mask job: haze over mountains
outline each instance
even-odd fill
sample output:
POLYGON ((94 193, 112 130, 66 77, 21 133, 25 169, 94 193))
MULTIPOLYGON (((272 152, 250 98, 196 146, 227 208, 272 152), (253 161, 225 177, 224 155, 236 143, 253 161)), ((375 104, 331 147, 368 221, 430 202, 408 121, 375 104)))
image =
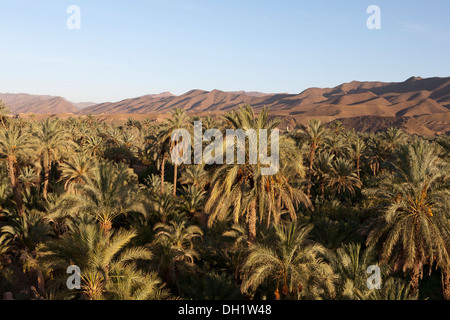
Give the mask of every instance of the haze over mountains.
POLYGON ((385 121, 389 118, 399 118, 422 117, 428 115, 441 115, 433 119, 448 119, 450 115, 450 77, 442 78, 428 78, 412 77, 403 82, 362 82, 356 81, 342 84, 333 88, 309 88, 298 94, 281 93, 271 94, 255 92, 226 92, 218 90, 208 91, 195 89, 178 96, 166 92, 159 94, 152 94, 120 101, 97 104, 74 104, 61 97, 0 94, 0 98, 10 107, 13 113, 72 113, 81 115, 132 114, 162 114, 167 113, 174 108, 179 107, 193 114, 221 114, 243 104, 250 104, 257 110, 266 106, 270 108, 271 114, 293 118, 297 122, 303 122, 312 117, 327 121, 338 119, 358 118, 365 117, 379 118, 385 121))

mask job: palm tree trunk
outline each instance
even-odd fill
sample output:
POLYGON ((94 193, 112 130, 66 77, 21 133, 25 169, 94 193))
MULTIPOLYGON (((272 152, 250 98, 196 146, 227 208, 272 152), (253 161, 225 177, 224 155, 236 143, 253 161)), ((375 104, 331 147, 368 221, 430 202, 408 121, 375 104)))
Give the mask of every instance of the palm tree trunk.
POLYGON ((17 206, 18 212, 20 216, 24 215, 25 212, 24 212, 22 199, 20 193, 19 186, 16 178, 14 166, 14 163, 12 159, 8 159, 8 173, 13 191, 14 198, 17 206))
POLYGON ((174 181, 173 192, 173 196, 176 197, 177 185, 177 176, 178 166, 179 165, 175 164, 174 169, 174 181))
POLYGON ((311 193, 310 193, 312 182, 313 165, 315 154, 316 145, 312 143, 311 147, 311 151, 309 157, 309 170, 308 179, 307 192, 307 196, 310 197, 311 193))
POLYGON ((161 183, 161 194, 164 194, 164 181, 165 165, 165 155, 164 153, 162 157, 161 170, 161 179, 160 177, 161 183))
POLYGON ((420 271, 418 265, 417 267, 415 266, 411 272, 410 277, 411 275, 411 281, 410 279, 411 287, 411 293, 414 294, 419 292, 419 281, 420 271))
POLYGON ((256 215, 257 217, 256 208, 256 200, 253 200, 249 207, 248 226, 248 241, 247 239, 248 246, 250 246, 254 244, 256 240, 256 215))
POLYGON ((44 199, 47 199, 48 187, 49 183, 49 179, 51 167, 51 164, 48 158, 44 163, 44 178, 43 195, 44 199))
POLYGON ((450 300, 450 270, 443 270, 441 271, 442 279, 442 288, 443 298, 446 300, 450 300))
POLYGON ((358 156, 356 157, 356 161, 357 175, 359 179, 360 177, 360 156, 358 156))

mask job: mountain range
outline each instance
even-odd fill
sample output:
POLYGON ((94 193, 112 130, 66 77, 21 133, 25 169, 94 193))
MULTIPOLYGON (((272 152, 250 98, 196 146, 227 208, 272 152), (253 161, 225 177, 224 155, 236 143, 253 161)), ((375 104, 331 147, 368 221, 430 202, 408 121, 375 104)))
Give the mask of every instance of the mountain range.
POLYGON ((438 77, 428 78, 412 77, 403 82, 396 82, 354 81, 342 84, 332 88, 309 88, 298 94, 247 92, 243 91, 229 92, 217 90, 207 91, 196 89, 180 95, 174 95, 169 92, 158 94, 151 94, 115 102, 107 102, 98 104, 90 103, 75 104, 61 97, 47 96, 36 96, 24 94, 0 94, 0 98, 8 105, 13 113, 31 113, 42 114, 71 113, 80 115, 159 114, 165 114, 174 108, 179 107, 193 114, 221 114, 243 104, 250 104, 257 110, 269 106, 272 115, 281 116, 292 119, 296 123, 303 123, 310 118, 317 118, 327 122, 339 119, 377 118, 385 122, 389 118, 398 120, 438 115, 432 122, 444 121, 440 128, 445 131, 450 131, 450 124, 446 122, 450 115, 450 77, 438 77))

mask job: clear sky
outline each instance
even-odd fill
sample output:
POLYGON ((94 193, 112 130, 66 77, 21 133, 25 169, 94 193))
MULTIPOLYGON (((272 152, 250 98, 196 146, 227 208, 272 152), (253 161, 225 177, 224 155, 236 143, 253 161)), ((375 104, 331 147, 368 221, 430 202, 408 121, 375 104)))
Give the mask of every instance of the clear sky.
POLYGON ((329 87, 354 80, 404 81, 411 76, 450 76, 450 0, 419 1, 415 0, 316 0, 312 1, 291 0, 157 0, 0 0, 0 92, 60 95, 74 102, 88 101, 97 102, 114 101, 146 94, 170 91, 175 94, 181 94, 191 89, 235 91, 236 90, 298 93, 309 87, 329 87), (365 12, 370 4, 381 7, 381 30, 369 30, 365 24, 370 15, 365 12), (78 5, 81 10, 81 30, 67 29, 66 22, 70 15, 65 12, 69 5, 78 5))

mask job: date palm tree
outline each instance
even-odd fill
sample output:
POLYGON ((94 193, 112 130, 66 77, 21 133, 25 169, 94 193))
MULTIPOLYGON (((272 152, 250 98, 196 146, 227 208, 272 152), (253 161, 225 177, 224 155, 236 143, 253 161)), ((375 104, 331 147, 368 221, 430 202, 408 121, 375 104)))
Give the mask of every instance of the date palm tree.
POLYGON ((320 185, 320 189, 323 197, 325 194, 325 186, 332 167, 334 157, 336 157, 334 155, 327 152, 321 152, 319 153, 318 153, 313 167, 314 173, 314 174, 320 185))
POLYGON ((316 119, 312 119, 308 121, 306 126, 303 130, 303 134, 305 135, 309 145, 309 155, 308 159, 309 165, 308 178, 307 195, 310 196, 311 192, 313 169, 314 161, 316 152, 321 147, 328 132, 328 131, 325 125, 321 123, 321 121, 316 119))
MULTIPOLYGON (((255 242, 256 236, 256 226, 258 215, 261 223, 266 217, 270 222, 270 213, 276 220, 279 216, 281 207, 287 209, 292 219, 296 218, 295 206, 302 202, 308 207, 312 207, 308 198, 291 182, 295 176, 301 177, 304 172, 302 162, 299 156, 294 142, 280 137, 279 142, 279 152, 280 164, 278 172, 274 176, 262 175, 261 171, 262 165, 259 159, 256 164, 250 164, 247 152, 245 164, 231 164, 223 165, 215 171, 211 181, 211 191, 205 209, 209 216, 208 223, 210 227, 217 220, 224 220, 232 209, 235 224, 241 219, 246 222, 248 229, 248 242, 249 246, 255 242)), ((268 109, 263 109, 259 115, 255 116, 253 109, 247 105, 227 115, 226 118, 235 129, 253 129, 258 133, 261 129, 274 130, 279 123, 279 118, 269 122, 268 109)))
POLYGON ((54 221, 60 220, 64 220, 69 217, 76 218, 81 215, 85 214, 94 218, 99 222, 103 230, 107 233, 111 230, 113 220, 121 215, 125 215, 131 211, 143 211, 143 202, 142 195, 138 190, 136 182, 137 178, 133 172, 125 164, 114 164, 110 162, 98 164, 92 179, 88 178, 85 184, 77 186, 77 192, 74 194, 65 194, 59 205, 54 208, 47 218, 54 221))
POLYGON ((346 159, 342 158, 337 158, 332 164, 331 170, 326 179, 329 187, 337 190, 337 194, 340 195, 348 191, 351 195, 355 195, 355 188, 362 188, 362 183, 355 171, 351 162, 346 159))
POLYGON ((156 234, 152 246, 157 257, 158 264, 157 268, 163 279, 166 283, 175 285, 179 293, 181 292, 178 279, 181 272, 188 270, 192 270, 195 266, 194 261, 200 257, 198 252, 195 248, 194 244, 194 240, 203 236, 202 230, 198 226, 192 225, 189 226, 185 220, 179 222, 171 221, 166 224, 162 223, 156 224, 154 228, 156 234))
POLYGON ((108 298, 108 296, 128 296, 136 293, 138 297, 147 298, 152 291, 157 292, 160 288, 160 284, 154 275, 148 273, 148 277, 137 269, 135 264, 137 260, 151 260, 153 256, 148 248, 130 245, 131 240, 137 235, 135 231, 121 229, 114 233, 104 233, 98 225, 81 223, 77 226, 75 231, 66 233, 59 238, 45 243, 39 250, 38 260, 43 267, 49 269, 55 279, 67 278, 66 270, 69 265, 77 265, 81 271, 81 292, 88 300, 96 300, 108 298), (152 280, 146 284, 143 279, 152 280), (134 282, 133 288, 128 287, 134 282))
POLYGON ((75 193, 75 187, 86 184, 88 180, 92 180, 94 177, 96 166, 95 160, 96 159, 84 152, 78 152, 71 155, 60 165, 61 175, 61 181, 65 181, 64 188, 70 193, 75 193))
POLYGON ((366 195, 380 199, 380 204, 385 205, 381 216, 374 221, 366 243, 371 246, 380 245, 380 260, 383 264, 389 261, 394 261, 394 271, 409 272, 411 281, 411 292, 416 293, 419 289, 419 281, 425 265, 431 266, 435 265, 446 271, 450 262, 447 239, 450 231, 450 226, 448 220, 448 204, 450 200, 450 194, 443 183, 449 179, 449 166, 438 158, 436 148, 426 141, 419 140, 411 144, 403 146, 397 153, 398 157, 397 162, 392 164, 396 175, 382 179, 378 188, 369 189, 365 191, 366 195))
POLYGON ((17 175, 19 161, 23 160, 31 155, 35 149, 36 145, 36 140, 25 130, 13 124, 7 130, 0 130, 0 158, 5 159, 9 178, 19 215, 24 215, 23 202, 21 195, 20 184, 17 175))
MULTIPOLYGON (((189 118, 184 110, 180 108, 176 108, 171 111, 171 118, 167 122, 164 132, 163 136, 160 138, 164 141, 167 141, 169 148, 170 154, 175 146, 175 142, 171 140, 172 135, 176 130, 188 128, 189 122, 189 118)), ((174 169, 173 196, 176 196, 178 176, 178 164, 174 162, 174 169)))
POLYGON ((10 114, 10 110, 1 99, 0 102, 0 121, 3 128, 5 129, 7 128, 6 124, 9 123, 9 119, 7 116, 10 114))
POLYGON ((356 165, 356 169, 358 178, 360 178, 360 169, 361 159, 364 155, 364 153, 366 149, 366 145, 363 139, 362 139, 358 136, 356 136, 354 140, 351 141, 349 147, 348 146, 348 151, 350 158, 354 160, 356 165))
POLYGON ((71 147, 75 146, 74 142, 70 138, 68 132, 63 128, 58 120, 52 120, 50 117, 39 123, 38 130, 34 134, 37 140, 37 152, 41 158, 44 175, 43 195, 44 199, 47 199, 48 188, 52 163, 60 159, 62 155, 69 151, 71 147))
POLYGON ((251 248, 247 259, 242 269, 243 278, 241 288, 242 293, 251 293, 256 291, 262 284, 267 282, 275 285, 275 290, 274 295, 276 299, 281 299, 280 288, 283 296, 292 296, 298 298, 317 298, 327 294, 334 295, 333 273, 329 265, 325 262, 321 256, 325 254, 325 248, 319 244, 311 241, 308 237, 313 225, 300 225, 295 222, 285 225, 275 226, 276 234, 276 241, 268 246, 261 244, 256 244, 251 248))

